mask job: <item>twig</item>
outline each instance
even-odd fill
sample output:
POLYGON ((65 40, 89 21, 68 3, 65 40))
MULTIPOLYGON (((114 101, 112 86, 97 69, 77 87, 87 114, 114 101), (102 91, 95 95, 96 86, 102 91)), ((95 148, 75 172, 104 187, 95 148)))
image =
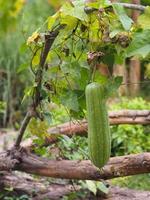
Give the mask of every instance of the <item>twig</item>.
POLYGON ((30 64, 30 68, 33 74, 35 75, 35 71, 33 69, 32 63, 34 58, 39 50, 40 50, 41 47, 40 47, 36 49, 33 53, 30 64))
POLYGON ((29 108, 29 109, 24 119, 19 131, 19 134, 15 143, 15 147, 17 148, 19 147, 23 136, 28 124, 29 123, 31 118, 35 115, 36 111, 36 109, 40 103, 41 99, 40 93, 41 91, 42 80, 43 76, 43 72, 46 60, 48 53, 49 52, 52 45, 55 39, 59 33, 59 30, 63 28, 65 26, 59 26, 58 28, 53 31, 49 32, 46 36, 45 34, 45 42, 43 50, 41 53, 40 61, 38 70, 37 71, 35 75, 35 82, 37 85, 35 89, 34 98, 33 97, 33 102, 29 108))
POLYGON ((123 83, 120 85, 128 85, 141 84, 150 83, 150 81, 146 80, 145 81, 141 81, 132 83, 128 82, 129 83, 123 83))
MULTIPOLYGON (((144 11, 146 7, 146 6, 134 4, 124 3, 113 3, 111 4, 110 5, 110 6, 114 4, 115 6, 115 4, 120 5, 121 5, 125 8, 135 10, 144 11)), ((93 12, 98 10, 99 9, 89 7, 85 7, 85 10, 86 14, 89 14, 93 12)), ((106 8, 107 10, 107 7, 106 8)))
MULTIPOLYGON (((87 122, 84 118, 83 120, 79 120, 74 122, 72 121, 67 122, 63 124, 56 125, 51 127, 47 130, 49 135, 45 138, 45 141, 43 145, 46 146, 50 145, 59 141, 59 136, 64 135, 66 135, 71 138, 72 137, 76 135, 77 136, 86 137, 87 135, 87 122)), ((150 110, 122 110, 118 111, 110 111, 109 114, 109 121, 110 125, 114 125, 127 124, 133 125, 137 124, 144 125, 150 125, 150 110)), ((33 146, 34 146, 33 139, 34 138, 30 138, 30 140, 22 142, 21 145, 29 149, 33 146)))
POLYGON ((144 11, 146 7, 142 5, 133 4, 125 3, 115 3, 121 5, 125 8, 131 9, 135 10, 144 11))
POLYGON ((28 124, 29 123, 32 116, 33 116, 31 111, 28 111, 26 114, 26 115, 23 121, 19 131, 19 134, 15 143, 15 147, 19 147, 20 144, 24 133, 28 124))

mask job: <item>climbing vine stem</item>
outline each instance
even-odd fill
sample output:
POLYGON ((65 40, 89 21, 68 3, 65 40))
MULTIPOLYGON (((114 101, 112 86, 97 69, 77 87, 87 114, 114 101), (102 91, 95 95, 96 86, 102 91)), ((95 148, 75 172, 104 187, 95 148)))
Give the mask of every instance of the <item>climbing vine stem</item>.
POLYGON ((43 49, 41 53, 39 65, 39 67, 35 75, 35 81, 36 85, 34 95, 32 104, 29 107, 22 124, 19 130, 19 133, 15 143, 15 147, 17 148, 20 147, 20 144, 22 140, 24 133, 32 117, 36 115, 36 109, 40 103, 41 100, 40 95, 42 83, 43 73, 44 68, 48 54, 53 43, 57 36, 58 36, 59 32, 64 26, 59 26, 58 28, 45 34, 45 41, 43 49))

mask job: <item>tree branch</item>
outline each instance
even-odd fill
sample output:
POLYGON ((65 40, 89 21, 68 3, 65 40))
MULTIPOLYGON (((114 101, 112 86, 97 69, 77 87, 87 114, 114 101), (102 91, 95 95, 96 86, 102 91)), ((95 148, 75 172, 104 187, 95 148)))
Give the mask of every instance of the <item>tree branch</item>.
MULTIPOLYGON (((45 144, 46 146, 53 143, 57 142, 60 135, 68 135, 66 136, 71 137, 74 135, 85 136, 86 138, 87 134, 87 122, 84 118, 84 120, 71 122, 67 122, 63 124, 57 125, 49 128, 47 133, 51 134, 45 138, 45 144)), ((133 124, 149 125, 150 123, 150 111, 148 110, 121 110, 119 111, 113 111, 109 112, 109 119, 110 125, 129 124, 133 124)), ((32 140, 31 138, 27 140, 22 142, 22 146, 29 148, 32 146, 32 140)))
POLYGON ((115 3, 121 5, 125 8, 131 9, 135 10, 144 11, 146 7, 142 5, 133 4, 125 3, 115 3))
POLYGON ((32 105, 30 107, 29 105, 29 110, 26 115, 20 128, 19 133, 14 146, 17 148, 19 147, 23 136, 27 126, 30 121, 30 120, 34 115, 36 113, 36 109, 40 103, 41 99, 40 93, 41 91, 41 86, 42 82, 43 74, 44 67, 48 53, 49 52, 52 45, 54 41, 59 33, 60 29, 61 29, 65 26, 59 26, 58 28, 53 31, 49 32, 46 36, 45 34, 45 42, 43 51, 41 53, 40 61, 38 70, 37 71, 35 75, 35 82, 37 85, 35 89, 35 91, 32 105))
POLYGON ((31 117, 32 119, 33 114, 31 110, 29 110, 26 114, 26 115, 21 125, 18 136, 15 143, 15 147, 19 147, 20 144, 24 133, 28 124, 29 124, 31 117))
MULTIPOLYGON (((121 5, 125 8, 135 10, 144 11, 146 7, 142 5, 133 4, 125 3, 113 3, 110 5, 116 4, 121 5)), ((85 10, 86 14, 89 14, 95 11, 98 11, 98 9, 89 7, 85 7, 85 10)))
MULTIPOLYGON (((109 112, 109 117, 110 125, 129 124, 139 124, 146 125, 150 124, 150 111, 148 110, 121 110, 119 111, 115 111, 109 112)), ((50 134, 45 140, 45 145, 49 145, 50 144, 58 141, 58 136, 61 135, 68 135, 66 136, 71 137, 74 135, 87 136, 87 121, 85 120, 81 120, 83 121, 69 122, 52 127, 48 129, 48 133, 50 134)), ((22 146, 26 148, 30 148, 32 145, 32 138, 29 138, 27 139, 21 143, 22 146)), ((9 142, 8 141, 8 145, 7 149, 9 149, 11 146, 9 142)), ((10 136, 6 137, 6 140, 9 141, 8 138, 10 136)), ((3 143, 2 140, 1 143, 3 143)))
POLYGON ((47 160, 46 158, 42 158, 26 152, 26 151, 17 152, 16 154, 6 154, 6 156, 0 154, 0 171, 17 170, 37 175, 50 177, 57 178, 71 179, 90 180, 111 179, 113 178, 126 176, 145 173, 150 173, 150 153, 145 153, 122 156, 110 158, 109 162, 100 170, 93 165, 89 160, 76 161, 64 160, 47 160), (11 164, 14 159, 16 164, 13 165, 11 164))
MULTIPOLYGON (((121 110, 119 111, 115 111, 109 112, 109 119, 110 125, 129 124, 139 124, 146 125, 150 124, 150 111, 148 110, 121 110)), ((67 137, 71 137, 74 135, 86 136, 87 134, 87 122, 85 119, 81 121, 70 122, 66 122, 66 123, 55 126, 48 129, 48 133, 51 135, 45 139, 45 144, 47 145, 55 142, 58 140, 58 136, 63 134, 69 136, 67 137)))
POLYGON ((150 153, 144 153, 140 154, 137 154, 125 156, 123 156, 111 158, 109 162, 101 171, 97 168, 89 161, 68 161, 70 160, 55 161, 53 160, 49 161, 33 156, 23 156, 22 163, 20 163, 16 169, 30 173, 36 174, 42 176, 46 176, 55 178, 76 179, 85 180, 90 179, 92 180, 109 179, 126 176, 145 173, 149 173, 150 171, 150 153))

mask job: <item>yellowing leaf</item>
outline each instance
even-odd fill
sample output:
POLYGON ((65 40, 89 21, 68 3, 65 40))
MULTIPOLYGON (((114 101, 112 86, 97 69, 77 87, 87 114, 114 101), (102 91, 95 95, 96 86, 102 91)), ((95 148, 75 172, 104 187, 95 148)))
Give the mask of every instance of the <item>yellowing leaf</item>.
POLYGON ((21 103, 25 102, 24 101, 27 97, 31 97, 32 96, 34 91, 34 87, 27 87, 26 89, 25 87, 24 95, 21 103))
POLYGON ((35 42, 36 44, 40 38, 40 35, 37 31, 33 33, 27 40, 27 45, 31 45, 30 44, 35 42))
POLYGON ((65 4, 66 0, 48 0, 48 3, 56 9, 57 9, 62 5, 63 5, 64 2, 65 4))
POLYGON ((105 185, 103 182, 96 182, 97 187, 99 190, 105 194, 108 194, 109 190, 105 185))
POLYGON ((35 118, 32 118, 28 126, 28 128, 32 135, 34 135, 40 138, 44 138, 43 139, 47 136, 48 133, 47 132, 48 126, 46 122, 44 121, 39 120, 35 118))
POLYGON ((150 63, 149 63, 144 67, 146 68, 145 73, 146 78, 150 78, 150 63))
POLYGON ((32 61, 32 65, 34 66, 39 64, 40 58, 37 54, 36 57, 35 55, 32 61))
POLYGON ((63 24, 67 25, 66 29, 70 29, 69 30, 74 28, 76 26, 78 19, 74 17, 66 15, 63 13, 61 13, 61 19, 60 23, 63 24))
POLYGON ((40 58, 41 50, 39 49, 34 56, 32 60, 32 64, 34 68, 36 66, 39 65, 40 61, 40 58))
POLYGON ((96 195, 97 189, 95 182, 90 180, 86 180, 87 187, 90 191, 94 193, 94 195, 96 195))
POLYGON ((139 16, 138 20, 138 24, 144 29, 150 29, 150 7, 146 7, 145 12, 145 13, 139 16))
POLYGON ((56 12, 53 16, 49 16, 48 19, 48 29, 50 30, 51 29, 58 18, 59 16, 59 12, 56 12))

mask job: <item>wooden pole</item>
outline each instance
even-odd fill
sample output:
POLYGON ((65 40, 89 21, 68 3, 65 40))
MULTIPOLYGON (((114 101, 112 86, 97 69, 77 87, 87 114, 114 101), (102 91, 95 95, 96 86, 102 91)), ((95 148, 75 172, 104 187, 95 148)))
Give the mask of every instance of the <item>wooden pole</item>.
MULTIPOLYGON (((130 61, 129 74, 130 86, 129 84, 130 94, 132 96, 137 96, 139 94, 140 90, 140 84, 132 84, 135 83, 139 83, 140 81, 141 73, 141 69, 140 60, 137 58, 131 58, 130 61)), ((136 23, 138 18, 140 14, 140 11, 136 10, 132 10, 132 18, 135 23, 136 23)), ((139 5, 140 5, 140 0, 132 0, 132 4, 139 5)))
POLYGON ((26 150, 22 149, 19 151, 15 151, 3 152, 0 156, 0 171, 5 171, 16 170, 38 175, 56 178, 72 179, 87 180, 93 180, 110 179, 120 177, 128 176, 137 174, 150 173, 150 153, 145 153, 129 155, 110 158, 109 163, 104 166, 101 170, 96 167, 88 160, 47 160, 49 159, 39 157, 33 154, 28 153, 26 150))

